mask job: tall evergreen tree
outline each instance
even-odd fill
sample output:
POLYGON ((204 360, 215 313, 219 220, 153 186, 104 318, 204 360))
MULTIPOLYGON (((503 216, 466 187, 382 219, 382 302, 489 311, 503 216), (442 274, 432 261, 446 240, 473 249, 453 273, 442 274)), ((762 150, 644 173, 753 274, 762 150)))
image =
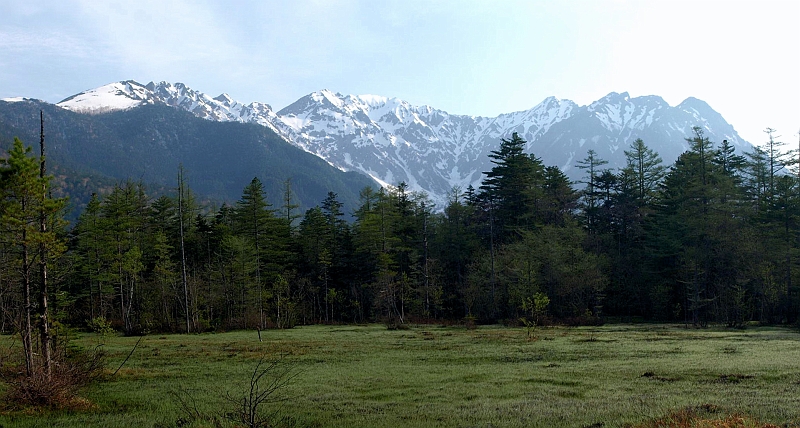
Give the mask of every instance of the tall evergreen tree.
POLYGON ((287 230, 287 239, 290 239, 294 230, 296 221, 302 216, 294 212, 300 205, 296 203, 294 194, 292 187, 291 178, 284 181, 283 197, 282 200, 283 204, 281 208, 282 210, 282 217, 286 224, 285 226, 287 230))
POLYGON ((540 219, 539 207, 541 199, 541 190, 545 168, 539 158, 524 153, 526 142, 517 133, 513 133, 510 140, 502 139, 499 149, 491 152, 489 156, 494 166, 491 171, 485 172, 486 178, 480 187, 485 199, 489 201, 490 208, 493 221, 498 227, 497 231, 501 241, 508 241, 520 230, 531 229, 540 219))
POLYGON ((558 167, 552 166, 545 167, 543 187, 543 196, 540 210, 543 224, 561 226, 565 226, 573 216, 573 213, 576 208, 579 195, 575 191, 572 187, 571 183, 564 173, 558 167))
POLYGON ((324 247, 325 260, 329 267, 327 272, 330 282, 326 279, 324 300, 326 304, 326 308, 330 308, 330 312, 326 311, 326 322, 334 317, 333 310, 334 304, 341 300, 345 291, 345 285, 342 280, 346 272, 345 262, 346 252, 346 243, 349 239, 349 230, 346 223, 343 219, 344 214, 341 209, 343 205, 337 198, 337 193, 329 192, 322 204, 321 211, 325 219, 326 229, 324 247))
POLYGON ((744 156, 736 154, 735 147, 726 140, 723 140, 717 152, 717 156, 713 161, 721 168, 723 173, 732 177, 736 177, 737 183, 738 185, 739 176, 742 174, 746 164, 746 160, 744 156))
POLYGON ((632 187, 638 206, 641 207, 651 203, 656 194, 658 185, 664 177, 666 169, 662 164, 662 159, 657 153, 645 145, 645 143, 638 137, 631 145, 629 150, 625 150, 626 162, 626 173, 633 185, 632 187))
POLYGON ((782 142, 776 141, 774 136, 775 130, 771 128, 766 128, 764 132, 768 135, 768 140, 764 149, 767 159, 768 169, 769 173, 768 178, 768 197, 771 202, 776 192, 775 186, 775 182, 778 175, 784 168, 784 164, 785 154, 781 152, 781 147, 785 144, 782 142))
POLYGON ((94 192, 85 209, 78 219, 76 224, 72 231, 74 246, 73 253, 76 257, 76 273, 79 277, 77 282, 87 284, 88 290, 77 291, 88 296, 88 311, 89 319, 100 319, 104 320, 109 316, 110 300, 113 296, 113 290, 109 289, 106 258, 104 256, 106 249, 105 224, 106 220, 102 215, 100 198, 94 192))
POLYGON ((587 231, 591 234, 596 233, 596 223, 598 215, 598 200, 600 196, 597 188, 598 178, 603 171, 602 166, 608 164, 608 161, 600 158, 594 150, 590 149, 587 153, 587 157, 582 160, 577 162, 575 166, 587 172, 583 182, 586 186, 582 196, 583 204, 583 209, 587 231))
POLYGON ((256 177, 244 188, 242 197, 236 204, 234 212, 234 230, 239 234, 249 240, 255 249, 254 257, 256 293, 258 297, 257 309, 259 314, 259 327, 264 328, 266 324, 264 308, 264 290, 265 278, 262 278, 264 271, 270 236, 272 232, 272 211, 268 208, 271 206, 267 201, 261 181, 256 177))
MULTIPOLYGON (((7 158, 0 159, 0 238, 4 247, 13 251, 12 257, 5 260, 13 264, 0 270, 8 272, 12 266, 19 266, 20 277, 19 282, 22 296, 19 314, 19 329, 22 333, 23 347, 26 363, 26 371, 29 376, 39 369, 35 362, 33 330, 34 305, 33 300, 37 294, 45 298, 48 291, 42 277, 36 278, 34 271, 36 261, 43 263, 42 257, 55 259, 64 251, 64 244, 57 233, 64 225, 61 213, 65 203, 65 199, 51 199, 49 195, 50 177, 44 175, 40 160, 30 156, 31 148, 26 146, 16 137, 7 158), (36 294, 37 283, 40 288, 36 294)), ((50 345, 48 326, 40 326, 40 353, 43 357, 42 368, 49 378, 51 364, 49 351, 50 345)), ((41 300, 38 306, 40 322, 49 323, 48 315, 43 312, 46 308, 41 300)))
POLYGON ((110 194, 105 197, 102 206, 102 216, 107 219, 105 236, 109 240, 107 245, 109 265, 108 275, 112 283, 116 285, 117 291, 117 303, 119 310, 119 316, 125 332, 130 334, 140 327, 135 312, 135 300, 138 296, 138 285, 144 268, 142 247, 144 243, 147 220, 149 213, 147 196, 143 185, 127 182, 121 185, 116 185, 110 194))
MULTIPOLYGON (((665 287, 681 286, 670 290, 670 295, 661 299, 660 304, 664 309, 679 304, 683 314, 694 324, 704 325, 714 319, 723 319, 722 302, 742 299, 729 297, 738 292, 737 288, 748 269, 748 256, 742 251, 746 249, 738 240, 748 236, 746 218, 738 205, 741 198, 737 193, 734 177, 728 175, 717 160, 719 155, 700 128, 695 128, 695 137, 689 140, 692 148, 680 157, 665 179, 651 243, 656 250, 653 260, 665 287)), ((734 324, 739 321, 729 320, 734 324)))

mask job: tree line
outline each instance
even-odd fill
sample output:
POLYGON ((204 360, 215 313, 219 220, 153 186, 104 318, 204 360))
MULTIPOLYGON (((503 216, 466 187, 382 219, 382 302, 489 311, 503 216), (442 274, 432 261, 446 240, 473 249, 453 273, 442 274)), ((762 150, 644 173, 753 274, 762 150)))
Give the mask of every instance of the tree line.
POLYGON ((573 184, 561 170, 524 151, 526 143, 516 133, 489 156, 493 165, 478 188, 454 189, 440 212, 424 193, 410 191, 405 182, 388 189, 363 188, 356 212, 346 214, 333 191, 316 207, 300 213, 288 179, 279 197, 268 200, 261 182, 255 177, 235 203, 214 207, 200 206, 180 170, 175 195, 150 198, 143 183, 120 182, 105 196, 94 195, 71 229, 63 222, 64 199, 48 197, 49 178, 37 176, 38 159, 17 139, 0 165, 0 241, 0 305, 3 331, 24 331, 26 315, 43 313, 41 304, 30 300, 30 289, 38 284, 33 264, 49 259, 51 304, 49 322, 139 334, 154 331, 201 331, 242 328, 288 328, 298 324, 386 322, 389 326, 424 320, 527 323, 532 319, 568 323, 594 323, 609 319, 684 322, 701 326, 712 322, 741 327, 748 322, 795 323, 798 315, 800 179, 789 169, 793 164, 770 129, 766 146, 741 155, 726 141, 715 145, 696 127, 688 149, 669 167, 639 138, 625 151, 626 167, 613 171, 592 150, 578 165, 586 177, 573 184))

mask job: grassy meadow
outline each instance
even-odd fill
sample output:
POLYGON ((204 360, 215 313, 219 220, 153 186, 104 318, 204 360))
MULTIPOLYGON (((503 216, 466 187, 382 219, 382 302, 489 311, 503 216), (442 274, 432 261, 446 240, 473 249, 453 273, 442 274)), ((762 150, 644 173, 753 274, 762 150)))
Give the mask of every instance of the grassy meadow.
MULTIPOLYGON (((82 334, 72 342, 88 348, 101 344, 108 354, 108 377, 81 393, 92 404, 81 412, 6 410, 0 413, 1 426, 106 427, 234 426, 222 417, 233 406, 224 396, 241 397, 260 358, 280 359, 278 367, 266 376, 287 370, 294 376, 288 386, 275 392, 287 400, 268 408, 281 413, 295 426, 338 427, 602 427, 635 426, 691 407, 709 413, 709 419, 737 414, 780 426, 800 426, 800 333, 785 328, 715 329, 687 329, 680 326, 648 325, 619 325, 573 328, 562 327, 538 329, 538 340, 527 340, 525 329, 491 326, 476 328, 418 325, 405 330, 388 330, 383 326, 311 326, 261 332, 263 342, 254 331, 191 335, 146 335, 121 369, 112 376, 140 338, 82 334)), ((0 345, 8 348, 16 338, 3 336, 0 345)))

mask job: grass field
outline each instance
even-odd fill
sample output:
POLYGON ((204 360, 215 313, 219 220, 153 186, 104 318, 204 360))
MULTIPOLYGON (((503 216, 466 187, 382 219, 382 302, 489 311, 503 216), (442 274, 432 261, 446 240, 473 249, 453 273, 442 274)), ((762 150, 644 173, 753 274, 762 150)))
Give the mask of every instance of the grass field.
MULTIPOLYGON (((120 372, 82 393, 95 407, 81 412, 6 411, 0 414, 1 426, 126 427, 213 426, 212 419, 193 421, 179 403, 183 400, 207 416, 219 417, 231 408, 224 395, 241 396, 260 357, 282 359, 278 367, 296 374, 289 386, 277 392, 287 398, 278 409, 299 426, 338 427, 612 427, 641 424, 687 408, 708 409, 713 419, 736 413, 779 426, 800 426, 800 333, 780 328, 722 329, 686 329, 679 326, 645 325, 617 325, 587 328, 549 328, 537 330, 538 340, 528 341, 524 329, 488 326, 470 330, 460 327, 418 326, 391 332, 381 325, 361 326, 312 326, 262 332, 263 343, 254 331, 193 335, 146 335, 120 372)), ((134 337, 104 337, 86 334, 74 341, 88 348, 103 342, 109 357, 109 373, 115 371, 139 339, 134 337)), ((12 338, 2 337, 0 343, 7 347, 12 338)))

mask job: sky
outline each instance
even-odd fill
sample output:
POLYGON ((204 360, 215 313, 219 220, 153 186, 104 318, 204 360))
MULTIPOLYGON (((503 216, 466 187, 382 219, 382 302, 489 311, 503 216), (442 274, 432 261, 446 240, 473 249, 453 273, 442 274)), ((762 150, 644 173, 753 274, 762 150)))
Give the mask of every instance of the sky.
POLYGON ((674 106, 688 97, 701 98, 730 122, 743 138, 757 145, 766 141, 765 127, 775 128, 780 140, 797 147, 800 122, 800 1, 622 0, 340 0, 219 0, 54 1, 2 0, 0 12, 0 98, 23 96, 55 103, 78 92, 122 80, 179 82, 212 96, 225 92, 240 102, 262 101, 279 110, 311 92, 326 89, 344 94, 372 94, 403 99, 414 105, 427 105, 455 114, 489 116, 529 109, 551 95, 585 105, 612 92, 628 92, 631 96, 658 95, 674 106))

